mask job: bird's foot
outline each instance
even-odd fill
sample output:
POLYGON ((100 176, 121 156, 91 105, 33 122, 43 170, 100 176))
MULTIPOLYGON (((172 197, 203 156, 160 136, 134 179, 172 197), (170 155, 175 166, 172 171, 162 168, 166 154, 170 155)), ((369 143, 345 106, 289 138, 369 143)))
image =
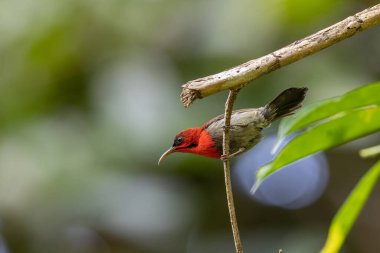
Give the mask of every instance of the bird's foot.
POLYGON ((228 160, 231 158, 228 154, 228 156, 223 154, 223 156, 222 154, 220 158, 224 163, 227 159, 228 160))
POLYGON ((239 149, 239 150, 233 153, 228 155, 222 154, 220 158, 223 162, 230 159, 235 157, 246 151, 246 148, 242 147, 240 148, 239 149))

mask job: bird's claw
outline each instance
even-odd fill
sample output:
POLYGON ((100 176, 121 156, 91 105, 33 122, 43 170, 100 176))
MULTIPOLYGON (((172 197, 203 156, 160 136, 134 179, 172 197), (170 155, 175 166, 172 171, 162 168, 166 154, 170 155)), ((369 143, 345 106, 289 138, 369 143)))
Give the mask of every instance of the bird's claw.
POLYGON ((227 160, 228 159, 234 158, 235 157, 246 151, 246 148, 245 147, 241 147, 240 149, 239 147, 239 150, 233 153, 228 155, 222 154, 220 158, 223 162, 227 160))
POLYGON ((220 159, 224 162, 227 160, 228 160, 232 157, 228 155, 223 155, 225 154, 221 155, 220 159))

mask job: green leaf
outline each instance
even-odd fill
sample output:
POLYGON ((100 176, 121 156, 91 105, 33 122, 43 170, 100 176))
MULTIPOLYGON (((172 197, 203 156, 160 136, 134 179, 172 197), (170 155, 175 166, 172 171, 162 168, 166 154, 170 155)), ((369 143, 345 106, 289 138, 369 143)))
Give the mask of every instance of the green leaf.
POLYGON ((353 225, 367 200, 375 184, 379 178, 380 174, 380 161, 378 161, 362 178, 357 185, 353 190, 348 198, 342 206, 334 218, 330 226, 328 236, 325 244, 320 253, 335 253, 339 251, 346 237, 350 231, 353 225))
POLYGON ((279 129, 280 140, 290 133, 302 129, 311 124, 335 115, 339 113, 352 110, 358 108, 376 104, 376 105, 380 105, 380 86, 380 82, 367 85, 354 90, 338 97, 329 99, 301 108, 295 115, 286 118, 282 120, 279 129))
POLYGON ((351 111, 337 114, 325 121, 308 129, 304 132, 297 136, 290 142, 279 152, 274 161, 264 166, 257 172, 255 185, 252 191, 258 187, 264 179, 265 179, 271 174, 284 166, 304 157, 319 151, 325 150, 348 142, 363 136, 368 135, 377 131, 380 130, 380 106, 376 106, 374 105, 351 111))
POLYGON ((372 158, 378 156, 380 156, 380 145, 376 145, 376 146, 371 147, 360 150, 359 153, 362 158, 372 158))

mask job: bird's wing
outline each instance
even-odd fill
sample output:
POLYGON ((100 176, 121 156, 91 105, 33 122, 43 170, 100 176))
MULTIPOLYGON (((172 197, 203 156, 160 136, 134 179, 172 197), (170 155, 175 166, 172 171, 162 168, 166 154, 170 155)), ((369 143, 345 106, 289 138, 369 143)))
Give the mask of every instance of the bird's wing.
MULTIPOLYGON (((242 126, 247 125, 256 121, 260 121, 264 120, 263 116, 261 116, 261 112, 262 108, 250 108, 248 109, 242 109, 236 110, 232 112, 231 121, 231 126, 242 126)), ((208 121, 204 124, 204 127, 207 128, 213 125, 213 127, 218 126, 222 127, 224 124, 224 114, 222 114, 208 121)))

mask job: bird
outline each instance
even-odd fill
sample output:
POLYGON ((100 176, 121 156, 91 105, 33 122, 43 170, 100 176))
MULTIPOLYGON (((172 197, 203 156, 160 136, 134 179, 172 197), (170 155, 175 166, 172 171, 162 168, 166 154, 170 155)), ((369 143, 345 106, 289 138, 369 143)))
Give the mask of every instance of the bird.
POLYGON ((253 108, 234 110, 231 115, 230 128, 230 155, 227 157, 223 155, 223 147, 224 113, 206 122, 198 128, 189 128, 182 131, 175 136, 173 145, 159 158, 158 165, 166 157, 171 154, 176 152, 185 153, 190 153, 207 157, 223 159, 235 157, 247 151, 259 143, 262 137, 262 130, 270 126, 271 123, 286 116, 294 114, 301 106, 307 92, 308 88, 304 87, 292 87, 283 91, 276 97, 264 106, 257 108, 253 108))

